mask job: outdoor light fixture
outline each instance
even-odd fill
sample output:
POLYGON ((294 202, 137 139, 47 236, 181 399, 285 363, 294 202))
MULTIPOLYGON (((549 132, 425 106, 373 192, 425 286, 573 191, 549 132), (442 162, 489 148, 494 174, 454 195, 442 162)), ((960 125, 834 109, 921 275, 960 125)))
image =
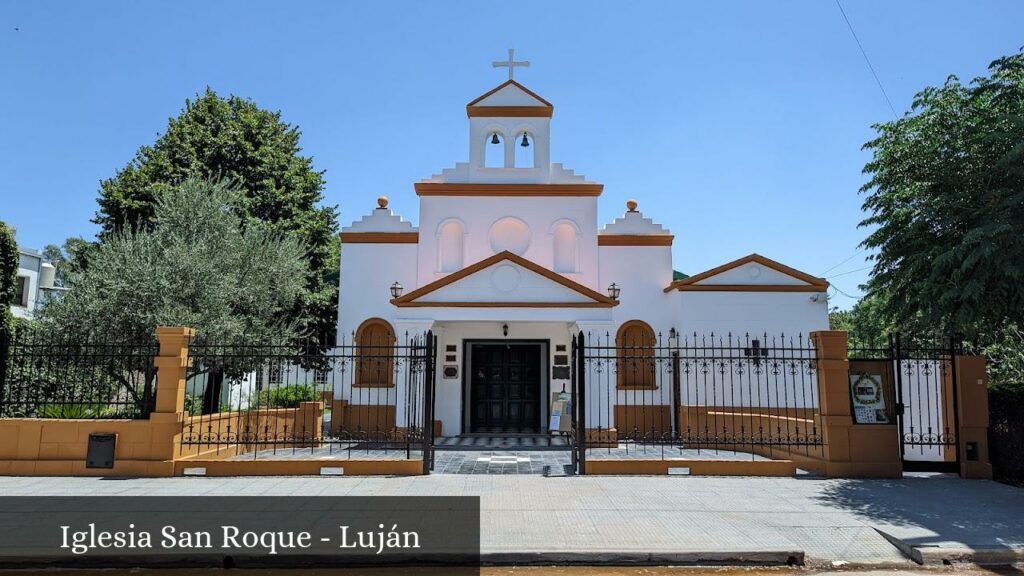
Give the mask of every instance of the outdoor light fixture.
POLYGON ((498 144, 500 143, 499 138, 497 133, 493 133, 491 141, 491 144, 498 144))
POLYGON ((527 147, 530 145, 527 137, 527 133, 524 132, 522 138, 520 145, 522 147, 527 147))
POLYGON ((398 298, 402 295, 403 291, 403 287, 400 282, 396 281, 390 287, 390 291, 393 298, 398 298))
POLYGON ((670 339, 674 339, 677 337, 677 333, 676 328, 672 327, 669 332, 669 337, 670 339))
POLYGON ((509 328, 507 323, 502 325, 503 336, 506 337, 508 336, 509 328))
POLYGON ((612 299, 618 301, 621 291, 620 287, 614 282, 608 286, 608 296, 612 299))

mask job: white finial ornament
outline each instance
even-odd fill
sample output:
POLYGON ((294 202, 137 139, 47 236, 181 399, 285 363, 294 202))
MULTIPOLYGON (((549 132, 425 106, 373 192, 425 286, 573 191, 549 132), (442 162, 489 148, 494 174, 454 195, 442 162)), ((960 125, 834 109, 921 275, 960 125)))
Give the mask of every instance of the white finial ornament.
POLYGON ((496 68, 503 67, 508 67, 509 80, 513 80, 514 70, 517 67, 530 67, 530 61, 514 61, 514 49, 511 47, 508 51, 508 61, 496 61, 492 62, 492 66, 496 68))

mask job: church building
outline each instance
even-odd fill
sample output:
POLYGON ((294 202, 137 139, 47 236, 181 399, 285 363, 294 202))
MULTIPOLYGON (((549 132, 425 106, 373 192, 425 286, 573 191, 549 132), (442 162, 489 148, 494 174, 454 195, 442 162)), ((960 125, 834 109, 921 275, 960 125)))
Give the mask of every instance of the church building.
MULTIPOLYGON (((545 432, 551 395, 568 388, 571 339, 580 332, 607 335, 616 342, 651 343, 670 334, 795 334, 828 329, 827 282, 755 253, 688 277, 674 278, 672 246, 678 239, 658 222, 653 209, 670 210, 670 206, 644 206, 642 190, 636 190, 621 216, 603 225, 597 220, 603 185, 550 160, 554 105, 511 78, 467 103, 469 158, 413 185, 420 201, 417 227, 393 211, 383 195, 369 213, 343 228, 338 336, 361 345, 400 342, 404 335, 431 331, 437 336, 436 417, 444 436, 478 433, 545 432)), ((382 384, 354 382, 371 392, 382 384)), ((702 250, 697 242, 684 245, 682 250, 702 250)))

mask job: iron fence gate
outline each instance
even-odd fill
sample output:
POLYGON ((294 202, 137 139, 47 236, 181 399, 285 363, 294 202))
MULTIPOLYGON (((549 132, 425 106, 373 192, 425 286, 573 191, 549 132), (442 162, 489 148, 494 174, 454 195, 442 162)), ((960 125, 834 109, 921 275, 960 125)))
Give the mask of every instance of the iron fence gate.
POLYGON ((891 407, 886 406, 887 420, 897 424, 900 438, 900 451, 904 471, 936 471, 959 472, 960 452, 958 438, 959 425, 958 382, 956 371, 956 357, 963 349, 954 337, 942 344, 911 338, 907 342, 899 332, 889 336, 887 347, 880 348, 856 348, 850 351, 851 364, 858 362, 879 362, 888 366, 883 375, 885 387, 883 396, 893 399, 891 407))
POLYGON ((432 460, 435 360, 436 338, 430 332, 397 338, 387 333, 358 342, 347 340, 327 345, 314 340, 306 345, 257 343, 227 344, 204 342, 192 343, 188 349, 191 362, 187 375, 181 448, 183 456, 213 455, 233 459, 284 458, 319 458, 424 459, 424 474, 429 472, 432 460))
POLYGON ((820 453, 823 443, 817 373, 817 353, 810 341, 802 336, 668 335, 579 334, 574 339, 573 383, 575 412, 573 447, 578 471, 584 471, 587 458, 674 458, 698 455, 706 451, 756 459, 820 453))

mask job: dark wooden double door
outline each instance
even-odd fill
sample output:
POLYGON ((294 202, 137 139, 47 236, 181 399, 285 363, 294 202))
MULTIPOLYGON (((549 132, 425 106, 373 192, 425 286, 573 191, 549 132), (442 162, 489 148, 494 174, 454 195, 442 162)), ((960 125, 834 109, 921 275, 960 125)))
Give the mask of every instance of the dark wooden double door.
POLYGON ((541 371, 542 343, 470 343, 471 372, 469 385, 470 399, 470 431, 474 433, 537 433, 542 430, 541 413, 541 371))

